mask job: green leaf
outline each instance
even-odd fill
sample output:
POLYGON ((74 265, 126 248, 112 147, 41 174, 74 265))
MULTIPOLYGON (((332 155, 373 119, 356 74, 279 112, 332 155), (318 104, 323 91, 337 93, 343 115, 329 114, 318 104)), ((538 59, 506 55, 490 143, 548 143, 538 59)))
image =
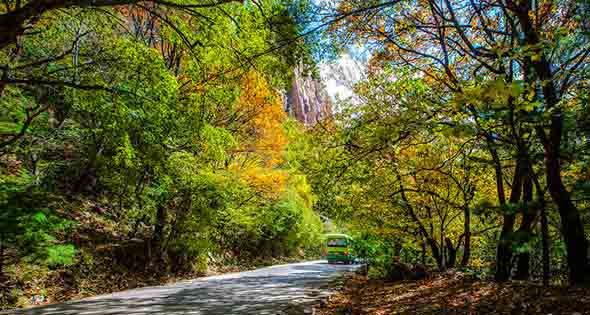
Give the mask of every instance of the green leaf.
POLYGON ((37 222, 38 223, 43 223, 47 222, 47 216, 42 212, 38 212, 33 216, 33 220, 37 222))

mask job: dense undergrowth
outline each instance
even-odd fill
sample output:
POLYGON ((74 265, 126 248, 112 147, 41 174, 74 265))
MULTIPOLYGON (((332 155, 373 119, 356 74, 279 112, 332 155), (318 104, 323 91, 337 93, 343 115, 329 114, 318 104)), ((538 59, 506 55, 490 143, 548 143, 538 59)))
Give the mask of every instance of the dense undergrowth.
MULTIPOLYGON (((239 235, 231 235, 227 230, 202 244, 192 252, 187 251, 193 239, 184 237, 186 244, 168 252, 161 253, 153 240, 153 232, 148 223, 131 221, 127 222, 112 217, 105 206, 85 198, 69 200, 56 196, 41 195, 28 191, 32 199, 22 196, 17 199, 21 202, 42 200, 46 209, 34 209, 34 204, 28 204, 29 208, 18 208, 28 215, 20 216, 15 224, 19 229, 13 231, 14 242, 3 250, 2 297, 3 307, 23 307, 33 304, 61 301, 144 286, 161 284, 181 279, 198 277, 211 274, 240 271, 283 262, 290 262, 319 257, 321 243, 318 239, 322 224, 302 217, 297 220, 306 227, 291 226, 290 234, 268 240, 252 231, 246 231, 239 235), (314 223, 316 231, 307 231, 314 223), (224 242, 233 242, 223 247, 224 242), (177 257, 177 251, 183 254, 177 257)), ((235 229, 246 229, 247 226, 235 224, 235 229)), ((223 228, 232 226, 226 223, 223 228)))

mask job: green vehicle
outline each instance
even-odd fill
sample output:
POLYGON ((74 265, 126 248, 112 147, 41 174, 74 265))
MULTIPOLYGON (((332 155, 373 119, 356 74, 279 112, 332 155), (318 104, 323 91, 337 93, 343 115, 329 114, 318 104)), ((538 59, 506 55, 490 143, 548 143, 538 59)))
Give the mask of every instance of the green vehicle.
POLYGON ((353 240, 350 236, 343 234, 325 234, 325 242, 327 249, 327 259, 329 264, 341 262, 345 264, 349 264, 354 262, 354 257, 352 253, 352 244, 353 240))

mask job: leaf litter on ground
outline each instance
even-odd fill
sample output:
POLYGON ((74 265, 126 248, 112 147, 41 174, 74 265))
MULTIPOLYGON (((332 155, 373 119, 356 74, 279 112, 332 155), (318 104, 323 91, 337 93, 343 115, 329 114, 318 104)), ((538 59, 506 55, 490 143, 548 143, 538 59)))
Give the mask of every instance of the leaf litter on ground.
POLYGON ((561 314, 575 315, 590 314, 590 288, 544 287, 537 284, 525 282, 511 282, 502 284, 490 281, 476 279, 460 272, 447 272, 434 275, 427 279, 415 281, 409 280, 390 282, 379 280, 371 280, 356 274, 348 274, 341 290, 315 307, 315 315, 349 315, 372 314, 376 315, 397 314, 550 314, 554 315, 561 314))

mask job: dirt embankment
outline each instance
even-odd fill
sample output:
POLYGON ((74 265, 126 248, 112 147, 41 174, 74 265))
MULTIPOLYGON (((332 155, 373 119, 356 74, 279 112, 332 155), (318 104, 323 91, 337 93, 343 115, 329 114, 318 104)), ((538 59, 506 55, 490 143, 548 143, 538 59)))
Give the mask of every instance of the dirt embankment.
POLYGON ((356 275, 349 275, 342 290, 316 307, 316 315, 342 315, 373 314, 377 315, 396 314, 562 314, 574 315, 590 314, 590 288, 543 287, 535 284, 514 282, 505 284, 499 284, 494 282, 478 280, 460 273, 445 273, 435 275, 428 279, 416 281, 409 281, 387 282, 375 280, 369 280, 365 277, 356 275))

